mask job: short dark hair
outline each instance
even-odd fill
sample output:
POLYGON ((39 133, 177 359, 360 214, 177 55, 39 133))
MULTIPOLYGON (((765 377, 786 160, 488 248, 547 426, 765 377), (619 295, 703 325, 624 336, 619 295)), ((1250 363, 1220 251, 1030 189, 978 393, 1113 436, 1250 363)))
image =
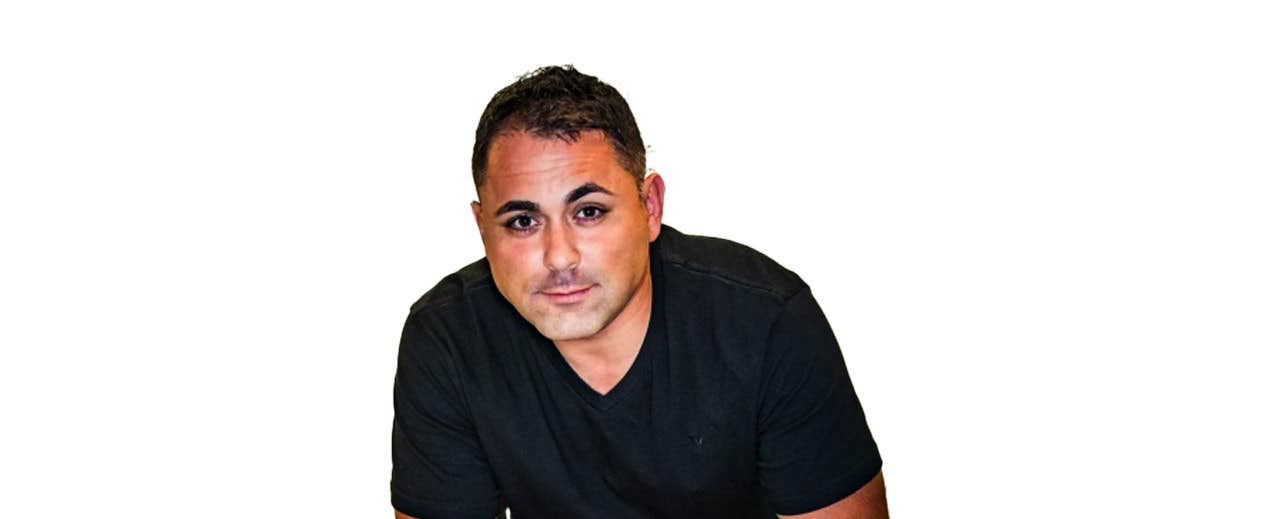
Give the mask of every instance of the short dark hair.
POLYGON ((638 186, 642 183, 646 169, 644 143, 628 104, 616 89, 594 77, 577 71, 572 65, 543 67, 522 76, 518 80, 497 92, 485 108, 477 128, 472 160, 473 180, 477 189, 485 180, 488 153, 493 140, 505 132, 528 132, 540 138, 557 138, 573 142, 585 131, 601 131, 612 147, 619 165, 635 178, 638 186))

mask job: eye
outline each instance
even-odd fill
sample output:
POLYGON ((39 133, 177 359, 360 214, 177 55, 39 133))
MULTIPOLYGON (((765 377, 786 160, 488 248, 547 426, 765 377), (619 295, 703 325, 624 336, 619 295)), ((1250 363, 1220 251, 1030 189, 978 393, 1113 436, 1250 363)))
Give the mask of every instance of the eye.
POLYGON ((526 232, 530 232, 536 223, 533 217, 527 214, 521 214, 511 218, 503 225, 506 227, 514 231, 523 233, 526 232))
POLYGON ((589 220, 595 220, 600 218, 609 211, 599 206, 586 206, 578 209, 578 214, 582 219, 589 220))

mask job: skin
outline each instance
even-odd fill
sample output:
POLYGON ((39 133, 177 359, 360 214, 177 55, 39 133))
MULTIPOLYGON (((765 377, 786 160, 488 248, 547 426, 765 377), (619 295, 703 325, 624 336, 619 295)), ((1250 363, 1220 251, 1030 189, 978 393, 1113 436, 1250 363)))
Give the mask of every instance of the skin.
POLYGON ((665 185, 658 173, 647 175, 638 191, 635 178, 619 166, 611 146, 601 132, 585 132, 574 142, 519 133, 503 134, 491 144, 485 182, 477 189, 480 200, 471 206, 497 288, 522 316, 553 342, 578 375, 600 394, 607 393, 627 371, 638 352, 648 326, 652 295, 648 247, 659 235, 665 185), (587 292, 578 302, 559 302, 548 294, 584 288, 587 292))
MULTIPOLYGON (((652 307, 652 280, 649 273, 648 245, 660 235, 665 183, 657 173, 648 174, 640 185, 618 163, 612 148, 601 132, 583 132, 575 142, 517 132, 500 135, 491 144, 484 183, 477 189, 479 200, 470 204, 497 288, 516 310, 554 344, 575 372, 598 393, 605 394, 617 384, 631 366, 642 345, 652 307), (586 289, 571 302, 551 295, 576 289, 586 289)), ((845 518, 887 518, 882 476, 878 475, 859 491, 821 510, 791 517, 810 519, 845 518)), ((396 511, 396 519, 415 519, 396 511)))
POLYGON ((878 472, 875 477, 854 493, 824 508, 804 514, 786 516, 781 515, 777 516, 782 519, 792 518, 797 519, 889 519, 883 474, 878 472))

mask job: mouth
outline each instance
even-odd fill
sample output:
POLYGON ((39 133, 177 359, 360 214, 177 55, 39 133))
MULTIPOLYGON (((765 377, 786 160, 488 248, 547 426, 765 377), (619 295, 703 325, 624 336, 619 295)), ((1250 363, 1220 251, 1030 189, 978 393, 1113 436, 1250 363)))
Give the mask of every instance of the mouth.
POLYGON ((542 291, 538 293, 547 298, 553 303, 564 304, 576 303, 584 299, 593 286, 588 286, 580 288, 571 288, 557 289, 554 291, 542 291))

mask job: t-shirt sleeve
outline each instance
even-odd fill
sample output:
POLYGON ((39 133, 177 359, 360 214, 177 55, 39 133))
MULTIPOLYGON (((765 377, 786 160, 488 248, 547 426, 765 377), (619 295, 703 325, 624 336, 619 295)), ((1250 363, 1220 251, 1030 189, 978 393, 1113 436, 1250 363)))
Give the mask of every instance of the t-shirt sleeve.
POLYGON ((480 444, 462 392, 453 347, 440 326, 432 326, 432 317, 420 312, 409 316, 402 331, 394 387, 394 419, 392 433, 392 468, 391 491, 392 503, 397 511, 422 519, 459 518, 493 519, 501 510, 501 496, 495 478, 480 444))
POLYGON ((881 467, 881 458, 852 385, 839 347, 829 324, 809 289, 805 288, 788 299, 771 329, 766 354, 759 415, 758 474, 775 513, 787 515, 805 513, 825 507, 855 492, 874 477, 881 467))

